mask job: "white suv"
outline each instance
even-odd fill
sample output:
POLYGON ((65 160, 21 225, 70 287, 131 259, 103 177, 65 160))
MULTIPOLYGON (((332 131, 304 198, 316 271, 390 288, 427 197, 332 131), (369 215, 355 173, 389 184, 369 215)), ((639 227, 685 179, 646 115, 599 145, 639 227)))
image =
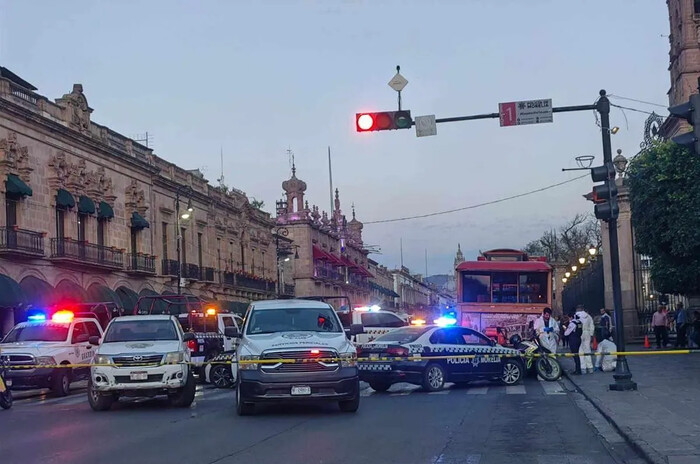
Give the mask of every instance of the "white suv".
POLYGON ((88 386, 88 399, 92 409, 97 411, 108 410, 119 396, 151 397, 165 394, 174 406, 189 407, 194 400, 196 385, 192 370, 188 364, 191 360, 187 342, 194 339, 194 334, 183 332, 179 323, 175 317, 166 315, 120 316, 109 323, 101 343, 98 337, 90 337, 90 343, 95 345, 100 344, 93 361, 88 386))

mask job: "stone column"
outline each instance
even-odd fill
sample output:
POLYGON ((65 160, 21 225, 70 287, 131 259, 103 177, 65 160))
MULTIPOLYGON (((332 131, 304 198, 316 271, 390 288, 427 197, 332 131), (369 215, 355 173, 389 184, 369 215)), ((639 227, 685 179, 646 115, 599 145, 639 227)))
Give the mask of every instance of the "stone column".
MULTIPOLYGON (((616 181, 618 189, 618 203, 620 211, 617 222, 618 234, 618 244, 620 260, 620 275, 623 317, 625 329, 625 340, 629 341, 642 333, 639 324, 636 303, 636 294, 634 268, 634 259, 635 255, 629 196, 629 191, 624 182, 624 178, 619 177, 616 181)), ((605 305, 611 312, 613 308, 613 300, 610 256, 609 251, 608 223, 601 221, 602 245, 602 251, 604 262, 605 305)), ((599 308, 589 308, 595 316, 599 308)))

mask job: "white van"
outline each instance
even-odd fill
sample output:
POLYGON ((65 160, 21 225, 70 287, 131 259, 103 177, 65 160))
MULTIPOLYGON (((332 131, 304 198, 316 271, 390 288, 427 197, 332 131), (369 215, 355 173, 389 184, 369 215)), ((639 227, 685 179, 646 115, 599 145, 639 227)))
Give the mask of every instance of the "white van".
POLYGON ((238 387, 236 391, 238 415, 252 414, 257 403, 267 403, 312 400, 338 401, 341 411, 350 412, 357 411, 360 399, 356 349, 347 336, 362 332, 362 326, 352 326, 347 334, 333 307, 325 302, 299 299, 255 301, 249 307, 241 331, 232 326, 225 329, 225 335, 241 339, 235 354, 238 364, 234 366, 238 387))

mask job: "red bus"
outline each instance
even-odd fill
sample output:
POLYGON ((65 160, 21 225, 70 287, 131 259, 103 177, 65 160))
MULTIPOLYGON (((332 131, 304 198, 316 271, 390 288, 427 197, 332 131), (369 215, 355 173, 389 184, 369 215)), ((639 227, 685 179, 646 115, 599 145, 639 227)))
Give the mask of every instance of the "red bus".
POLYGON ((510 249, 496 249, 482 253, 476 261, 467 261, 457 265, 457 317, 460 325, 478 330, 495 339, 505 340, 514 334, 525 336, 530 322, 537 318, 545 307, 551 307, 552 283, 552 269, 544 257, 529 257, 526 252, 510 249))

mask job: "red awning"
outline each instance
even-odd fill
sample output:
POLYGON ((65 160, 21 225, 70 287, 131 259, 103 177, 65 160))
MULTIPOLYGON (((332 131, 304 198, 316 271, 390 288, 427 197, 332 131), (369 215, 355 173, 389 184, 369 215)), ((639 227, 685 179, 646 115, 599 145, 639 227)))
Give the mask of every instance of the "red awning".
POLYGON ((326 252, 314 245, 313 248, 313 259, 325 260, 329 259, 326 252))
POLYGON ((342 266, 344 265, 340 258, 337 257, 337 256, 330 252, 325 252, 324 250, 324 252, 327 256, 330 263, 337 266, 342 266))
POLYGON ((547 272, 552 270, 551 266, 544 262, 538 261, 472 261, 470 262, 464 262, 458 265, 457 270, 460 271, 479 271, 483 272, 496 271, 510 271, 515 272, 519 271, 526 272, 547 272))

